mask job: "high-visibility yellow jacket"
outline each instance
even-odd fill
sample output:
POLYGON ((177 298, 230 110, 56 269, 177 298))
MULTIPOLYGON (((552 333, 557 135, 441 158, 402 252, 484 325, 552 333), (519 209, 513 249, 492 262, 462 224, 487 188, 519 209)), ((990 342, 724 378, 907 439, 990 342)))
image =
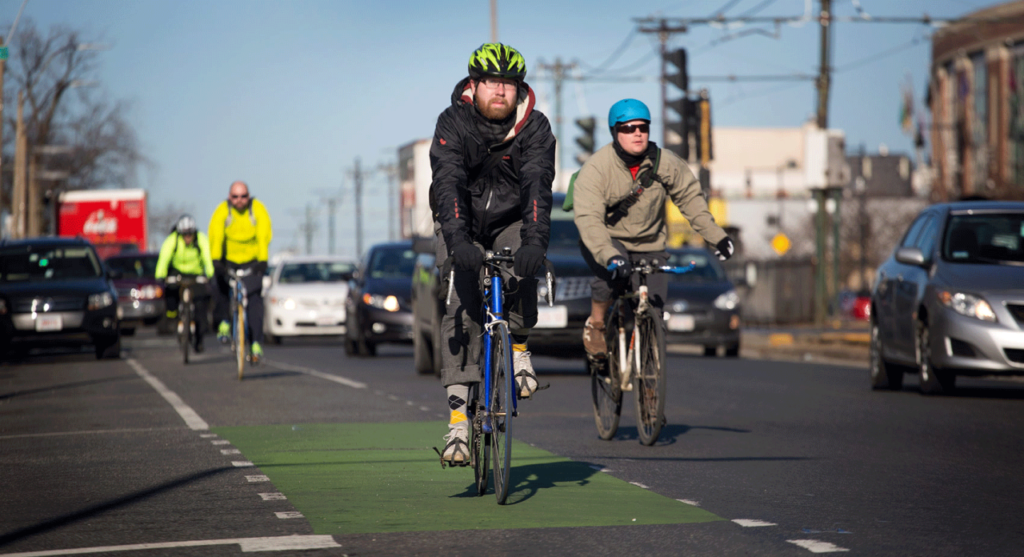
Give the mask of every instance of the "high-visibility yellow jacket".
POLYGON ((212 262, 210 245, 206 234, 198 230, 194 244, 188 246, 177 232, 172 232, 166 239, 161 247, 155 271, 155 278, 160 279, 166 278, 170 267, 183 274, 213 276, 214 271, 212 262))
POLYGON ((269 261, 269 245, 272 239, 271 219, 264 205, 256 199, 251 199, 248 207, 240 212, 226 201, 220 203, 211 216, 208 233, 213 261, 224 259, 233 263, 242 264, 254 261, 269 261))

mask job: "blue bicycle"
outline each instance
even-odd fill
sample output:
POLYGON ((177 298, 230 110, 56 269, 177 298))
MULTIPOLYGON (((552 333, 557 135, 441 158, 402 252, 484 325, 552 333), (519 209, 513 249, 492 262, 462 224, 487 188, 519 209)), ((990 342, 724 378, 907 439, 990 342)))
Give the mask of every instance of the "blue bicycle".
POLYGON ((247 324, 247 290, 242 279, 253 272, 251 268, 233 269, 228 268, 227 273, 230 289, 230 306, 232 331, 231 342, 231 347, 236 357, 238 379, 243 380, 245 361, 252 359, 248 352, 249 344, 246 338, 247 324))
MULTIPOLYGON (((501 271, 501 265, 507 266, 513 262, 511 248, 503 248, 500 255, 490 251, 485 252, 482 281, 484 326, 483 367, 483 381, 471 388, 469 406, 472 417, 470 432, 470 463, 474 468, 475 482, 479 496, 487 490, 488 460, 493 461, 494 489, 498 504, 504 504, 508 495, 511 455, 511 419, 517 416, 517 400, 512 359, 512 345, 508 323, 504 317, 504 282, 501 271)), ((547 289, 546 299, 549 305, 553 305, 554 275, 552 263, 545 261, 547 289)), ((454 283, 454 271, 450 271, 446 304, 450 304, 454 283)))

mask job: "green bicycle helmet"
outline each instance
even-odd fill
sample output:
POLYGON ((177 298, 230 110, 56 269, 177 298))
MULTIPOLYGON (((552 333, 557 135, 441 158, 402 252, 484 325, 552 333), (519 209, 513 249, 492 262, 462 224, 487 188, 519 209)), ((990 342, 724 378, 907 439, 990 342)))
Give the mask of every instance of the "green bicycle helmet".
POLYGON ((525 60, 517 50, 501 43, 485 43, 472 53, 468 65, 470 78, 478 80, 486 76, 492 76, 520 81, 524 81, 527 71, 525 60))

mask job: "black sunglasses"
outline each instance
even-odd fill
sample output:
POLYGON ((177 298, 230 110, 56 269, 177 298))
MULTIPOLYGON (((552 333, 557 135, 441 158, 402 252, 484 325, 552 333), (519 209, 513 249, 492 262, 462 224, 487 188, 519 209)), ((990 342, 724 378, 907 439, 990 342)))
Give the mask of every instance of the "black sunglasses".
POLYGON ((249 197, 249 195, 247 194, 244 194, 240 195, 231 195, 230 198, 233 199, 244 199, 249 197))
POLYGON ((619 133, 629 134, 633 134, 637 129, 642 133, 649 133, 650 128, 650 124, 642 124, 636 125, 620 124, 617 129, 619 133))

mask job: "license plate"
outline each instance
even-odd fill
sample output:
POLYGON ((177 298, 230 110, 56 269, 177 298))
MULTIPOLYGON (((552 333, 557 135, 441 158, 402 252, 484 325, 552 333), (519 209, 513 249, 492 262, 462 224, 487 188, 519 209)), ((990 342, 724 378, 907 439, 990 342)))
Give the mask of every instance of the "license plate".
POLYGON ((60 331, 62 328, 62 319, 60 315, 49 315, 41 314, 36 317, 35 327, 36 331, 42 332, 53 331, 60 331))
POLYGON ((566 328, 568 321, 568 314, 566 306, 556 306, 552 307, 542 306, 538 308, 538 319, 535 328, 566 328))
POLYGON ((330 315, 322 315, 317 317, 315 321, 318 326, 333 326, 337 324, 337 320, 334 316, 330 315))
POLYGON ((691 315, 682 314, 680 315, 672 315, 669 320, 667 326, 670 331, 683 332, 693 331, 695 327, 694 317, 691 315))

